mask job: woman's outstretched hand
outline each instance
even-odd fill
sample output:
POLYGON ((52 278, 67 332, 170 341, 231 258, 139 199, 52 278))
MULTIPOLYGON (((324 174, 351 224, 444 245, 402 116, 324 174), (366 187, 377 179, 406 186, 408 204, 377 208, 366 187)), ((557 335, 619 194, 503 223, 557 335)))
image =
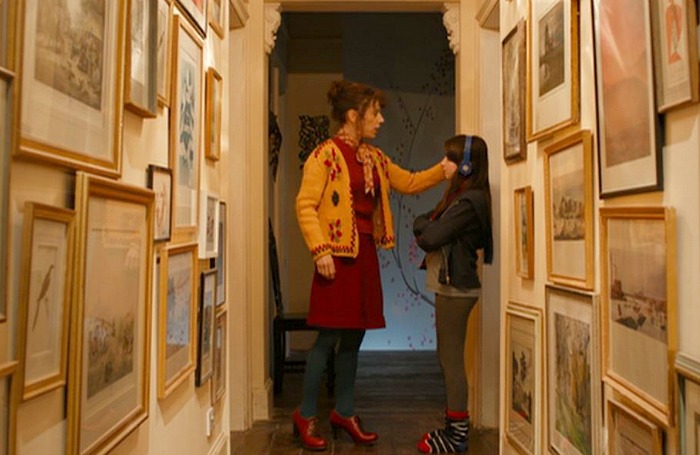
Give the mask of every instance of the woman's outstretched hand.
POLYGON ((336 271, 332 255, 325 255, 315 261, 315 262, 318 273, 327 279, 334 279, 336 271))

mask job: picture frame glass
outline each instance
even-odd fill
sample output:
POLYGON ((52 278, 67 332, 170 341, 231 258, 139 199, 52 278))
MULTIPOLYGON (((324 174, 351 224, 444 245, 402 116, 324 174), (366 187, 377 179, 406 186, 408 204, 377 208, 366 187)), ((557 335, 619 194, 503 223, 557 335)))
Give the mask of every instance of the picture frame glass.
POLYGON ((165 378, 166 384, 176 379, 179 374, 187 370, 192 363, 191 349, 195 340, 191 339, 191 329, 194 316, 192 298, 196 283, 194 283, 193 257, 195 253, 192 249, 171 255, 168 259, 167 274, 167 294, 166 298, 167 312, 167 318, 165 328, 165 378))
MULTIPOLYGON (((9 199, 9 185, 10 163, 10 142, 12 127, 12 122, 11 111, 9 107, 9 103, 11 92, 11 84, 0 75, 0 132, 2 133, 0 141, 0 253, 0 279, 4 280, 7 275, 8 227, 9 199)), ((6 288, 3 286, 4 291, 0 291, 0 321, 5 320, 7 315, 6 306, 6 288)))
POLYGON ((157 77, 157 88, 158 98, 162 105, 168 106, 170 98, 170 88, 172 49, 172 4, 167 0, 158 0, 157 19, 156 59, 157 77))
POLYGON ((505 38, 502 45, 503 105, 503 126, 504 158, 507 163, 519 161, 527 157, 526 117, 526 79, 527 73, 526 44, 527 40, 525 23, 522 19, 505 38))
POLYGON ((662 455, 662 447, 659 427, 638 414, 622 405, 615 402, 608 402, 608 410, 610 422, 609 439, 610 455, 625 455, 629 454, 650 455, 662 455))
POLYGON ((533 209, 532 205, 533 203, 531 187, 526 187, 515 190, 514 199, 515 214, 514 216, 516 232, 515 236, 516 240, 516 271, 519 276, 529 279, 532 278, 533 254, 533 247, 532 243, 533 239, 533 209))
POLYGON ((225 202, 219 202, 218 241, 218 250, 216 259, 217 279, 217 286, 216 293, 217 299, 216 306, 219 307, 225 303, 226 299, 226 238, 226 221, 227 207, 225 202))
POLYGON ((170 240, 171 236, 172 216, 172 173, 169 169, 151 165, 149 168, 149 186, 154 192, 155 197, 154 210, 154 241, 165 241, 170 240))
POLYGON ((690 379, 683 380, 683 401, 682 405, 683 413, 681 416, 681 421, 682 429, 681 434, 683 438, 682 444, 684 449, 683 453, 696 455, 700 453, 700 384, 690 379))
POLYGON ((221 153, 221 127, 222 105, 222 95, 223 83, 221 77, 210 68, 207 78, 207 123, 206 127, 207 133, 207 157, 216 160, 220 159, 221 153))
POLYGON ((131 104, 139 114, 143 114, 147 117, 155 117, 157 107, 157 90, 156 86, 157 70, 156 66, 157 38, 157 28, 152 26, 156 16, 156 0, 130 0, 129 10, 130 14, 130 39, 129 46, 131 53, 126 57, 130 60, 128 66, 130 70, 128 86, 128 95, 127 104, 131 104))
POLYGON ((227 320, 227 315, 225 311, 217 314, 215 323, 214 348, 214 370, 212 378, 212 402, 216 402, 222 397, 225 392, 226 382, 226 354, 227 320))
POLYGON ((200 301, 199 335, 198 346, 197 383, 200 386, 211 377, 213 370, 213 352, 214 340, 215 318, 216 288, 216 270, 212 270, 202 273, 201 278, 200 301))
POLYGON ((207 30, 208 15, 207 8, 208 0, 177 0, 178 3, 195 26, 199 34, 205 37, 207 30))
POLYGON ((513 314, 508 314, 508 343, 506 347, 508 355, 506 363, 507 403, 507 436, 515 445, 529 454, 534 454, 536 448, 537 418, 536 389, 536 361, 537 352, 535 336, 535 322, 530 319, 513 314))

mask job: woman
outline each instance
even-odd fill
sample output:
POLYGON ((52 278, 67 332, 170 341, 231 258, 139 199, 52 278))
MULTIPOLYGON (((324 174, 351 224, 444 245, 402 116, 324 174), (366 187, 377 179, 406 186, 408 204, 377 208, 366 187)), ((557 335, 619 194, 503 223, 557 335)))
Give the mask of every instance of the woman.
POLYGON ((477 250, 484 249, 484 263, 491 263, 493 254, 491 198, 488 171, 487 146, 483 139, 477 136, 458 135, 445 142, 446 155, 441 164, 451 182, 443 197, 432 211, 416 218, 413 229, 418 246, 426 252, 426 286, 435 293, 436 326, 438 355, 443 372, 447 399, 445 427, 425 434, 418 444, 418 449, 424 453, 446 453, 463 452, 467 450, 469 425, 467 380, 464 364, 464 352, 467 322, 471 310, 479 298, 480 281, 477 272, 477 250))
POLYGON ((386 102, 381 91, 363 84, 347 81, 332 82, 327 96, 332 108, 331 116, 342 125, 336 136, 321 143, 307 158, 296 203, 297 215, 300 227, 315 264, 307 323, 319 328, 317 339, 307 357, 301 406, 293 414, 294 430, 304 448, 323 451, 328 443, 318 434, 317 397, 324 368, 331 353, 335 350, 336 397, 335 408, 329 416, 335 437, 339 429, 346 431, 357 444, 374 444, 379 437, 376 433, 364 431, 353 409, 353 395, 359 348, 366 330, 385 327, 381 285, 376 247, 392 248, 394 244, 393 221, 389 198, 390 188, 409 194, 419 192, 442 182, 446 177, 439 163, 422 172, 412 173, 397 166, 379 149, 364 142, 375 137, 384 120, 380 111, 386 102))

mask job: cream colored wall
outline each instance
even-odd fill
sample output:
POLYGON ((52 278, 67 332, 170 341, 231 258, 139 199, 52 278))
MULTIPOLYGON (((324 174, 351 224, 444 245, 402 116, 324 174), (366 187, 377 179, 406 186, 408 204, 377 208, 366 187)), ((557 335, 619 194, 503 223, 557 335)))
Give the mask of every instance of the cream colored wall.
MULTIPOLYGON (((157 368, 154 360, 150 369, 150 397, 148 419, 113 450, 114 454, 200 454, 215 453, 228 446, 229 402, 227 398, 221 400, 214 406, 215 424, 211 437, 205 436, 205 417, 210 404, 210 382, 199 388, 195 387, 193 374, 166 399, 158 401, 156 384, 157 368)), ((36 201, 60 207, 69 207, 73 205, 75 179, 72 173, 45 164, 13 161, 11 171, 11 266, 9 280, 10 302, 18 302, 19 269, 23 220, 22 207, 26 201, 36 201)), ((150 163, 168 167, 168 109, 160 108, 157 118, 144 120, 126 110, 124 115, 122 169, 121 182, 146 188, 146 170, 150 163)), ((19 405, 17 412, 17 454, 58 454, 64 452, 66 423, 64 405, 65 389, 61 388, 19 405)), ((229 131, 225 127, 222 132, 222 158, 217 164, 202 159, 200 187, 219 194, 232 210, 236 203, 229 198, 229 184, 225 172, 230 165, 229 131)), ((224 100, 229 92, 229 39, 220 40, 211 31, 205 45, 205 69, 212 65, 224 77, 224 100)), ((151 340, 157 340, 157 317, 154 311, 151 326, 151 340)), ((224 103, 222 124, 229 124, 229 105, 224 103)), ((151 359, 157 359, 157 345, 151 342, 151 359)), ((230 317, 234 306, 230 292, 227 302, 230 317)), ((232 272, 230 268, 228 280, 230 284, 232 272)), ((16 303, 11 310, 16 314, 16 303)))

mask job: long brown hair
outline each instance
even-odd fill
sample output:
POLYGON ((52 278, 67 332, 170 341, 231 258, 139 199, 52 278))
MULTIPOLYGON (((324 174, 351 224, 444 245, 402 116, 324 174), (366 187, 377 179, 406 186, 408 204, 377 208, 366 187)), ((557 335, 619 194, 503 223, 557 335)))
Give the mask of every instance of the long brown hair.
POLYGON ((386 104, 386 97, 383 91, 365 84, 360 83, 347 80, 339 80, 331 82, 331 86, 327 94, 327 98, 332 108, 331 113, 331 117, 342 125, 346 120, 346 115, 349 110, 353 109, 357 110, 362 119, 366 110, 376 102, 383 108, 386 104))

